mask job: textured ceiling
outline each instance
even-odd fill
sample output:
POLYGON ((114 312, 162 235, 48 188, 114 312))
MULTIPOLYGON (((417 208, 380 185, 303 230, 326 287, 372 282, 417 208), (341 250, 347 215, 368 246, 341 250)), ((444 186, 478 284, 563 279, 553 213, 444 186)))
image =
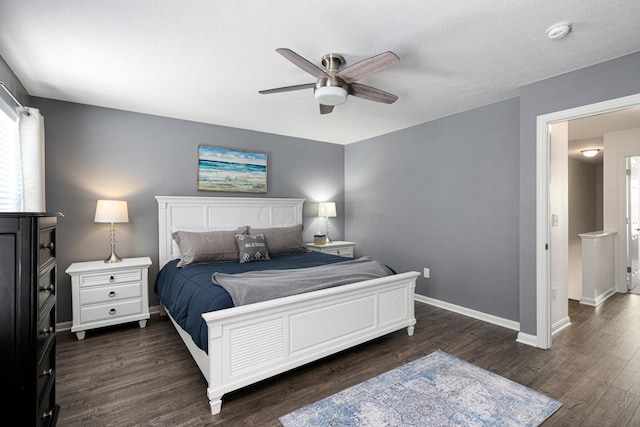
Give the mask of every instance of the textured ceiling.
POLYGON ((0 4, 0 53, 31 95, 328 142, 347 144, 516 96, 520 86, 640 50, 640 0, 595 1, 591 0, 484 1, 460 0, 404 1, 370 0, 279 1, 146 0, 59 0, 3 0, 0 4), (312 89, 267 95, 258 94, 259 90, 316 81, 274 51, 281 47, 289 48, 318 65, 325 53, 341 53, 348 65, 385 51, 395 52, 401 60, 396 66, 359 81, 399 96, 398 102, 388 105, 351 97, 330 114, 320 115, 312 89), (544 29, 559 21, 572 21, 574 30, 563 40, 548 40, 544 29))

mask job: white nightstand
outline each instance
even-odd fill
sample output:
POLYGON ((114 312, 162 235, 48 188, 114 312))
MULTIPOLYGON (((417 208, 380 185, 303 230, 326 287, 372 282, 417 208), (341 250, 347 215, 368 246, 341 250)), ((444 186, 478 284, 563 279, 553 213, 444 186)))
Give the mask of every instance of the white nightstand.
POLYGON ((329 254, 337 255, 350 258, 354 258, 354 248, 356 244, 354 242, 342 241, 332 241, 328 243, 323 245, 318 245, 311 243, 306 244, 308 249, 312 251, 316 251, 329 254))
POLYGON ((85 338, 85 330, 129 322, 138 321, 140 328, 144 328, 149 317, 148 298, 148 268, 151 264, 151 260, 148 256, 139 258, 127 258, 117 263, 106 263, 102 261, 80 262, 71 264, 65 272, 71 276, 72 282, 72 296, 73 318, 71 332, 76 334, 79 341, 85 338))

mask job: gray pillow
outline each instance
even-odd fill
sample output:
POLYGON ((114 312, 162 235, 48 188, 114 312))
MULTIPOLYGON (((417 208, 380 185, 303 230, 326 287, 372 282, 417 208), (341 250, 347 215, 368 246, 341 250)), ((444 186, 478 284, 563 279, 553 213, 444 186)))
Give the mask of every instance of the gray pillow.
POLYGON ((237 261, 239 257, 238 247, 235 238, 234 234, 247 234, 248 227, 244 226, 235 230, 198 232, 178 231, 172 233, 173 238, 177 244, 180 251, 181 258, 177 265, 179 267, 199 263, 209 263, 227 261, 237 261))
POLYGON ((263 234, 247 234, 237 233, 235 236, 239 253, 239 263, 245 263, 255 261, 259 261, 270 260, 265 237, 263 234))
POLYGON ((271 256, 292 253, 303 253, 307 251, 307 248, 303 240, 302 234, 303 226, 301 223, 293 226, 281 227, 261 228, 259 229, 250 227, 248 233, 251 234, 264 234, 267 244, 267 248, 271 256))

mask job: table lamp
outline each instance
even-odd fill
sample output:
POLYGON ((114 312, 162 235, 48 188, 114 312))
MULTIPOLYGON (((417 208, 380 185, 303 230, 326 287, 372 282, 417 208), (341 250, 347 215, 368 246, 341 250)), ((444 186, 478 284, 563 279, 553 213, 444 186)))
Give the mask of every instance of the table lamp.
POLYGON ((318 205, 318 217, 325 217, 326 233, 325 231, 327 244, 330 242, 329 235, 329 224, 328 217, 336 217, 336 207, 335 202, 320 202, 318 205))
POLYGON ((114 223, 128 223, 128 210, 126 201, 114 200, 98 200, 97 202, 94 222, 101 223, 110 223, 110 231, 111 253, 109 257, 104 260, 105 263, 113 263, 120 262, 123 260, 115 253, 115 247, 116 243, 115 236, 115 230, 114 223))

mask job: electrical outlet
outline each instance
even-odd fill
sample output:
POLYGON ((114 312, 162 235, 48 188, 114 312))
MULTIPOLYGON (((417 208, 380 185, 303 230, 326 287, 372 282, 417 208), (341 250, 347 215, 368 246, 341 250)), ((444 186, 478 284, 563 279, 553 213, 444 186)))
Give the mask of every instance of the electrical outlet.
POLYGON ((430 278, 430 268, 424 268, 424 278, 430 278))

